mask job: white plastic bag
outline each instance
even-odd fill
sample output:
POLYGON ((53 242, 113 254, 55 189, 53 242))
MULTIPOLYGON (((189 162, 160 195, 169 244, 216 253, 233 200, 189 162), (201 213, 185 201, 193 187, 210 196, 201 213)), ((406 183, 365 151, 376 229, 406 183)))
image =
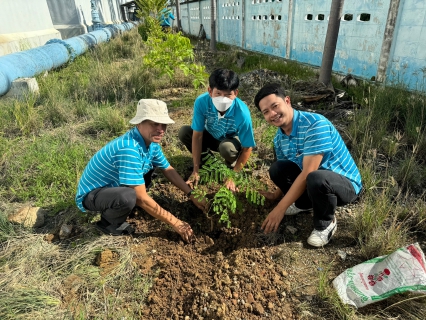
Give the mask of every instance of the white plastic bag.
POLYGON ((408 291, 412 291, 426 294, 426 263, 424 254, 418 244, 416 243, 399 249, 391 254, 375 258, 362 263, 346 270, 333 280, 333 285, 343 302, 359 308, 364 306, 387 298, 394 294, 408 291))

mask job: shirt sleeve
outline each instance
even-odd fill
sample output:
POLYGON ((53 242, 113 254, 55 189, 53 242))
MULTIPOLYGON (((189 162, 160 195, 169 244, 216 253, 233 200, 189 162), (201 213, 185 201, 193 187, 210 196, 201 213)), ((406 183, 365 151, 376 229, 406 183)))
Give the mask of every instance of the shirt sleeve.
POLYGON ((248 116, 244 115, 244 118, 242 122, 239 127, 238 134, 238 136, 241 142, 242 147, 247 148, 253 147, 256 145, 255 143, 253 130, 252 123, 250 116, 248 116))
POLYGON ((323 154, 332 150, 332 141, 331 136, 330 125, 324 120, 319 120, 312 124, 310 128, 306 132, 305 136, 304 149, 304 156, 312 155, 323 154))
POLYGON ((126 147, 117 151, 117 152, 114 158, 114 164, 118 171, 119 184, 133 186, 145 184, 143 173, 143 167, 144 163, 139 153, 136 149, 130 147, 126 147))
POLYGON ((162 151, 161 146, 157 144, 157 146, 153 152, 153 157, 152 164, 157 167, 163 170, 167 169, 170 165, 170 164, 164 155, 162 151))
POLYGON ((205 114, 206 105, 205 107, 205 102, 202 101, 206 99, 203 99, 197 98, 194 104, 194 109, 192 123, 191 127, 193 130, 201 132, 204 131, 206 118, 204 112, 205 114))

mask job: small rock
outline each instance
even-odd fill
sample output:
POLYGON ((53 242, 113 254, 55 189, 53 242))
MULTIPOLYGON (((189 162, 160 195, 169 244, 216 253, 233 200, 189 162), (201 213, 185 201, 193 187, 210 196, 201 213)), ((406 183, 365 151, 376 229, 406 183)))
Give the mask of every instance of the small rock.
POLYGON ((185 316, 185 320, 190 320, 190 317, 189 316, 185 316))
POLYGON ((253 307, 253 312, 258 315, 263 315, 264 313, 264 309, 262 305, 260 303, 256 302, 252 305, 253 307))
POLYGON ((247 296, 247 302, 251 304, 255 302, 254 298, 252 293, 249 293, 247 296))
POLYGON ((221 251, 218 251, 216 254, 216 261, 222 261, 224 259, 223 254, 221 251))
POLYGON ((44 236, 44 240, 50 243, 54 241, 55 239, 55 234, 48 234, 44 236))
POLYGON ((205 243, 208 245, 214 245, 214 240, 208 236, 205 236, 205 243))
POLYGON ((232 295, 234 299, 238 299, 238 295, 239 296, 237 292, 233 292, 233 294, 232 295))
POLYGON ((45 219, 45 215, 47 212, 39 207, 31 207, 27 206, 27 207, 22 208, 17 212, 10 215, 9 214, 8 221, 24 225, 26 227, 32 228, 36 228, 40 227, 44 225, 45 219))
POLYGON ((342 250, 337 250, 337 253, 342 260, 345 260, 347 256, 347 253, 342 250))
POLYGON ((271 291, 267 291, 265 294, 265 297, 269 298, 276 297, 277 295, 277 291, 275 290, 269 290, 271 291))
POLYGON ((61 240, 68 239, 70 237, 73 227, 72 225, 64 224, 62 224, 62 225, 59 232, 59 237, 61 240))
POLYGON ((236 306, 238 303, 236 299, 232 299, 231 301, 234 306, 236 306))
POLYGON ((273 308, 274 310, 274 304, 272 302, 268 302, 268 309, 272 310, 273 308))
POLYGON ((292 226, 287 226, 286 229, 286 231, 292 234, 295 234, 298 230, 298 229, 292 226))

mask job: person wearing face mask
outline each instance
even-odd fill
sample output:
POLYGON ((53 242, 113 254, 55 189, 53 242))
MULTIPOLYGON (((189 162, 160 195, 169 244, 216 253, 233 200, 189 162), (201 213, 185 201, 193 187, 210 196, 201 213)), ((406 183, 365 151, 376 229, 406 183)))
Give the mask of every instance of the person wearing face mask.
POLYGON ((156 167, 162 170, 165 177, 186 194, 189 199, 200 209, 205 209, 206 201, 195 199, 191 189, 166 159, 159 143, 165 134, 167 125, 175 122, 169 117, 166 104, 162 101, 154 99, 142 99, 138 102, 136 116, 129 121, 136 126, 123 135, 110 142, 95 154, 88 163, 80 179, 75 200, 78 207, 82 212, 88 211, 101 211, 101 220, 95 224, 96 228, 106 234, 115 235, 126 235, 131 234, 135 231, 126 221, 133 208, 139 206, 152 216, 170 225, 187 243, 194 239, 194 234, 189 224, 179 219, 156 203, 147 193, 152 177, 153 172, 156 167))
MULTIPOLYGON (((245 103, 237 97, 238 93, 239 78, 236 73, 231 70, 225 69, 218 69, 213 71, 209 78, 209 83, 208 92, 201 95, 195 100, 193 117, 191 126, 183 126, 180 130, 178 135, 180 140, 192 154, 193 164, 193 171, 187 182, 190 186, 197 186, 199 179, 199 171, 201 164, 201 154, 209 150, 219 152, 229 167, 232 167, 234 171, 239 171, 243 168, 250 156, 255 143, 250 111, 245 103)), ((235 183, 230 179, 225 182, 226 187, 232 191, 236 190, 235 183)))

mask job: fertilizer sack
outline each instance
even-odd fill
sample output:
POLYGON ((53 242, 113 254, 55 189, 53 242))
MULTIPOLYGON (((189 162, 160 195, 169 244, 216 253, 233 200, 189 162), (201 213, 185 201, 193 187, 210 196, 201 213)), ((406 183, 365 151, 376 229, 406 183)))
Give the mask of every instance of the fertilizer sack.
POLYGON ((426 294, 426 267, 425 256, 418 244, 416 243, 401 248, 394 252, 388 255, 375 258, 362 263, 346 270, 333 280, 333 285, 341 299, 344 303, 352 305, 358 308, 387 298, 395 294, 410 291, 426 294))

